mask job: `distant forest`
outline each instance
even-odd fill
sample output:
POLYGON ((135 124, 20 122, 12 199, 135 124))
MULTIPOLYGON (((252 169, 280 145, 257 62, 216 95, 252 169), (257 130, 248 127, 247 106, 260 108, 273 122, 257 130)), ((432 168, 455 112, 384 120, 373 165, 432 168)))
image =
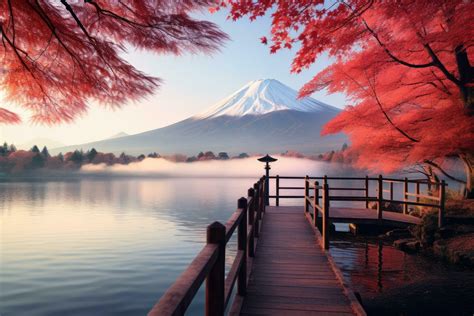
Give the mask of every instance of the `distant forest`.
MULTIPOLYGON (((64 154, 60 153, 55 156, 51 155, 46 145, 40 150, 38 146, 34 146, 29 150, 17 150, 14 144, 9 145, 6 141, 0 148, 0 174, 15 174, 40 170, 79 170, 83 165, 90 164, 103 164, 110 165, 119 164, 126 165, 130 163, 142 161, 147 158, 161 158, 175 162, 190 163, 200 161, 217 160, 241 159, 251 157, 246 153, 242 153, 236 156, 229 156, 227 152, 220 152, 216 154, 211 151, 201 152, 195 156, 187 156, 180 154, 162 156, 156 152, 149 153, 148 155, 143 154, 136 156, 128 155, 123 152, 118 156, 112 153, 102 153, 93 148, 87 151, 77 150, 70 152, 64 154)), ((309 156, 293 151, 286 151, 280 155, 288 157, 304 158, 321 161, 347 163, 351 163, 354 159, 347 149, 347 145, 345 143, 339 151, 332 151, 322 154, 309 156)))

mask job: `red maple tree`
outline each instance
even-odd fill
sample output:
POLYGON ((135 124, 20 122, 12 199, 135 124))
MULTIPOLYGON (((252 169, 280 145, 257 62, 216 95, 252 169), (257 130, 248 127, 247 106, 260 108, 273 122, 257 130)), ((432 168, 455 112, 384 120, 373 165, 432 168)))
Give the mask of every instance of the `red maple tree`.
POLYGON ((351 151, 358 153, 357 165, 385 171, 391 171, 418 163, 424 163, 449 176, 443 168, 440 161, 447 157, 458 157, 464 162, 466 173, 466 196, 473 197, 474 141, 474 69, 471 65, 470 58, 474 52, 474 2, 462 0, 402 0, 394 1, 348 0, 328 3, 322 0, 306 0, 294 1, 272 0, 249 1, 245 0, 228 0, 220 6, 230 6, 230 17, 237 19, 246 15, 253 19, 271 12, 272 20, 271 39, 263 38, 262 43, 269 42, 271 52, 296 46, 298 50, 292 64, 292 71, 297 73, 313 64, 324 52, 334 59, 334 63, 320 72, 300 90, 300 96, 307 96, 317 90, 326 88, 330 92, 344 92, 352 102, 341 114, 326 125, 323 133, 345 132, 351 139, 351 151))
MULTIPOLYGON (((111 107, 117 107, 130 100, 135 100, 150 94, 160 83, 159 79, 144 74, 125 61, 121 55, 129 47, 148 50, 158 53, 180 54, 184 52, 214 51, 226 37, 213 23, 197 20, 189 16, 190 12, 205 8, 215 2, 211 0, 144 0, 140 1, 124 0, 113 1, 103 0, 59 0, 1 0, 0 5, 0 28, 2 43, 0 50, 1 71, 0 88, 6 93, 6 100, 13 102, 32 112, 32 119, 39 122, 54 123, 71 120, 87 111, 87 104, 92 101, 111 107)), ((12 112, 0 107, 0 123, 18 122, 20 118, 12 112)))

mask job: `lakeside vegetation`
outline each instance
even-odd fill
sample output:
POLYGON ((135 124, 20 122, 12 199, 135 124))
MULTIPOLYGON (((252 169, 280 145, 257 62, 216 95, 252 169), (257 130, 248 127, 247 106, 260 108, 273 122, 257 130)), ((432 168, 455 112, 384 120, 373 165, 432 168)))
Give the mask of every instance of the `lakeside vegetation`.
MULTIPOLYGON (((93 148, 87 151, 77 150, 63 154, 51 155, 46 145, 41 150, 36 144, 29 150, 18 150, 15 145, 9 144, 5 142, 0 148, 0 174, 4 174, 11 175, 29 173, 37 171, 75 171, 80 169, 83 165, 90 164, 105 164, 109 166, 120 164, 121 165, 127 165, 131 163, 142 161, 147 158, 162 158, 173 162, 190 163, 201 161, 240 159, 251 157, 246 153, 242 153, 233 156, 225 152, 202 151, 193 156, 187 156, 182 154, 164 155, 163 156, 156 152, 134 156, 122 152, 119 156, 112 153, 106 153, 100 152, 93 148)), ((329 162, 350 163, 353 159, 351 155, 347 154, 347 146, 345 143, 340 150, 327 152, 317 155, 307 155, 294 151, 286 151, 280 155, 287 157, 304 158, 313 160, 329 162)))

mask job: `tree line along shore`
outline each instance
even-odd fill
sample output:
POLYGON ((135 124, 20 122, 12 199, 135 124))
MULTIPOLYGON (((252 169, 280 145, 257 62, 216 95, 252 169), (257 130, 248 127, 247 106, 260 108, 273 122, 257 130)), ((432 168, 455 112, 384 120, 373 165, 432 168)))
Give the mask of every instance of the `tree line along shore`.
MULTIPOLYGON (((93 148, 87 151, 79 150, 51 155, 46 145, 41 149, 36 144, 29 150, 16 149, 16 145, 4 143, 0 148, 0 174, 9 175, 28 173, 41 170, 55 170, 72 171, 79 170, 83 165, 90 164, 105 164, 109 166, 117 164, 125 165, 136 162, 140 162, 147 158, 160 158, 175 162, 186 163, 213 160, 224 160, 249 158, 251 155, 245 152, 233 156, 225 152, 201 151, 197 155, 189 156, 181 154, 165 155, 161 155, 156 152, 134 156, 123 152, 119 155, 101 152, 93 148)), ((307 155, 294 151, 285 151, 279 155, 287 157, 303 158, 328 162, 351 163, 354 159, 346 150, 348 145, 344 144, 340 150, 327 152, 315 155, 307 155)))

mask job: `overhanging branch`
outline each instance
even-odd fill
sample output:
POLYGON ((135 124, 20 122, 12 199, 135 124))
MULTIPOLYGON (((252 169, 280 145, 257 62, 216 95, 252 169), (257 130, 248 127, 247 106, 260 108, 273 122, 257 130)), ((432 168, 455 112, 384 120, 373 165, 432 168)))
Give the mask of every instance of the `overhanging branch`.
POLYGON ((450 179, 459 183, 466 184, 466 181, 464 181, 453 176, 447 173, 441 166, 434 162, 430 160, 424 160, 424 163, 429 165, 435 168, 439 171, 445 176, 450 179))

